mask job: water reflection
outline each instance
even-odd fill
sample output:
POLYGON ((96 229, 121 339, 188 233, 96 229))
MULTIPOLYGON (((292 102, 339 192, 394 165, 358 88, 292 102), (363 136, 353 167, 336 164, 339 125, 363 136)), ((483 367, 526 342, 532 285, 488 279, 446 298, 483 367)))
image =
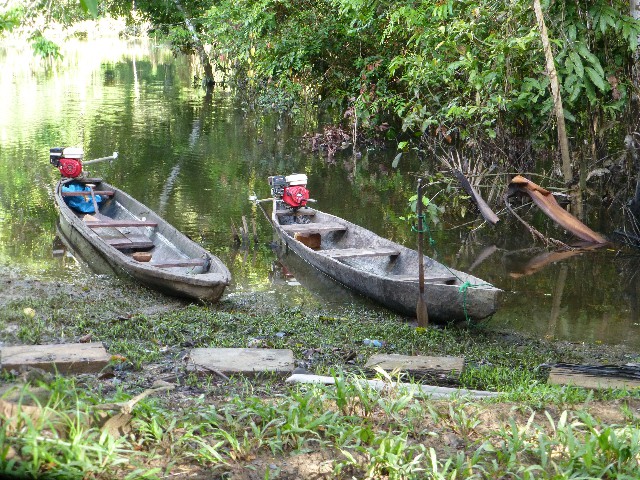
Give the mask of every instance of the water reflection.
MULTIPOLYGON (((271 249, 272 229, 247 196, 253 192, 262 197, 268 195, 267 175, 298 172, 308 174, 311 194, 328 211, 414 249, 416 236, 399 217, 406 214, 406 204, 416 187, 408 171, 435 172, 436 166, 403 159, 400 171, 390 167, 396 152, 363 151, 360 158, 336 155, 332 164, 299 148, 305 131, 316 130, 321 121, 309 115, 304 124, 292 124, 278 115, 257 115, 236 104, 231 91, 219 88, 208 97, 191 85, 196 69, 186 58, 174 59, 170 52, 153 45, 110 40, 101 44, 71 43, 65 47, 63 62, 51 69, 39 64, 29 52, 15 48, 0 48, 0 86, 4 103, 0 114, 0 265, 16 265, 35 275, 59 278, 80 272, 83 267, 67 255, 53 257, 57 216, 52 199, 52 188, 59 175, 48 163, 48 151, 51 146, 83 146, 88 160, 118 151, 121 157, 113 163, 91 166, 90 174, 102 176, 158 212, 179 229, 221 258, 230 269, 235 280, 228 293, 269 292, 281 304, 334 309, 371 304, 314 272, 289 263, 297 259, 277 256, 271 249), (230 222, 239 223, 243 215, 256 224, 258 243, 245 250, 234 248, 230 222), (284 267, 290 270, 301 285, 296 287, 280 281, 284 267)), ((451 267, 469 271, 506 291, 504 306, 483 327, 577 341, 599 341, 640 346, 637 256, 624 257, 609 248, 558 256, 533 246, 533 241, 518 223, 503 216, 498 228, 478 227, 478 223, 446 224, 433 230, 435 245, 426 252, 451 267)), ((555 228, 539 217, 534 222, 541 231, 555 228)))

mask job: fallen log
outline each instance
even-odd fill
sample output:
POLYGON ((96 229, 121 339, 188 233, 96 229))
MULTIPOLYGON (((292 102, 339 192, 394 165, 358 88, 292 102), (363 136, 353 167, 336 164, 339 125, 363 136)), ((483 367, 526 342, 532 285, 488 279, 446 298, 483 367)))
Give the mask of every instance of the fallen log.
POLYGON ((528 194, 535 204, 551 219, 565 229, 584 241, 594 243, 605 244, 609 242, 605 237, 589 228, 568 212, 559 205, 551 192, 521 176, 517 175, 510 182, 506 196, 509 197, 513 196, 517 193, 523 193, 528 194))

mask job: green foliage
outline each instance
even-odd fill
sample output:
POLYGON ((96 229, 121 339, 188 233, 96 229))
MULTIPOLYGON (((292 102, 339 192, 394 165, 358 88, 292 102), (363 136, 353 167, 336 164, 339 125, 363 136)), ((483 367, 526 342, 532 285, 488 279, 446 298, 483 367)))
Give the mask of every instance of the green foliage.
MULTIPOLYGON (((489 142, 512 135, 527 136, 534 132, 549 131, 548 117, 553 105, 537 23, 530 3, 522 0, 494 1, 463 0, 392 2, 385 0, 323 0, 318 2, 282 0, 258 0, 250 2, 221 1, 211 6, 202 22, 213 43, 216 59, 233 67, 233 80, 252 98, 271 90, 285 91, 290 99, 328 106, 338 106, 347 114, 344 121, 374 135, 382 125, 391 137, 400 129, 415 137, 434 138, 449 143, 471 138, 489 142)), ((628 2, 596 0, 585 2, 550 2, 544 12, 553 44, 570 136, 578 138, 587 135, 590 115, 614 117, 623 113, 630 99, 630 72, 640 24, 628 15, 628 2)), ((555 142, 555 133, 547 133, 547 141, 555 142)), ((289 109, 296 105, 288 101, 289 109)))
POLYGON ((31 38, 32 43, 32 47, 34 54, 47 59, 58 59, 62 57, 60 51, 60 47, 56 43, 49 40, 42 35, 41 32, 36 32, 31 38))
POLYGON ((98 0, 80 0, 80 3, 82 7, 85 12, 89 12, 94 18, 98 16, 98 0))
POLYGON ((22 7, 14 7, 4 12, 0 12, 0 34, 6 31, 10 31, 14 28, 20 25, 24 12, 22 7))

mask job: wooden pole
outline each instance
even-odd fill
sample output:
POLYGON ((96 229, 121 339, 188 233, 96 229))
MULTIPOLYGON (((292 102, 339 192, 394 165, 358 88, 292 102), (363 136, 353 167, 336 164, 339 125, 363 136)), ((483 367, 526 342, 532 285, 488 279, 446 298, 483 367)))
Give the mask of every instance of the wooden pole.
POLYGON ((546 62, 546 68, 550 83, 554 104, 554 108, 557 121, 558 137, 561 152, 562 162, 562 170, 565 183, 567 186, 571 184, 573 177, 569 148, 568 139, 566 132, 565 120, 559 83, 553 54, 541 6, 540 0, 534 0, 534 9, 543 45, 546 62))
POLYGON ((93 188, 96 186, 93 184, 87 184, 85 185, 89 188, 94 209, 95 214, 99 214, 99 209, 97 203, 97 202, 93 188))
POLYGON ((425 328, 428 326, 428 310, 424 292, 424 272, 423 249, 423 233, 424 227, 422 215, 422 179, 418 179, 416 212, 418 219, 417 223, 418 235, 419 284, 419 293, 416 310, 417 321, 418 327, 425 328))

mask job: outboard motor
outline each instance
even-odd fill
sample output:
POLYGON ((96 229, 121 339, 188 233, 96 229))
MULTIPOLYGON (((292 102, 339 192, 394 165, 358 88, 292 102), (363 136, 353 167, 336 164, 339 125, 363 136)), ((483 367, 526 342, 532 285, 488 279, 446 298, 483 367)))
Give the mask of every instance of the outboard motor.
POLYGON ((294 174, 287 176, 270 176, 268 179, 271 189, 273 197, 283 202, 291 209, 295 210, 305 206, 309 200, 309 192, 306 188, 307 178, 306 174, 294 174))
POLYGON ((54 148, 50 148, 50 163, 59 170, 62 176, 68 178, 77 178, 82 174, 83 170, 82 157, 83 159, 83 149, 76 147, 56 147, 54 148))

